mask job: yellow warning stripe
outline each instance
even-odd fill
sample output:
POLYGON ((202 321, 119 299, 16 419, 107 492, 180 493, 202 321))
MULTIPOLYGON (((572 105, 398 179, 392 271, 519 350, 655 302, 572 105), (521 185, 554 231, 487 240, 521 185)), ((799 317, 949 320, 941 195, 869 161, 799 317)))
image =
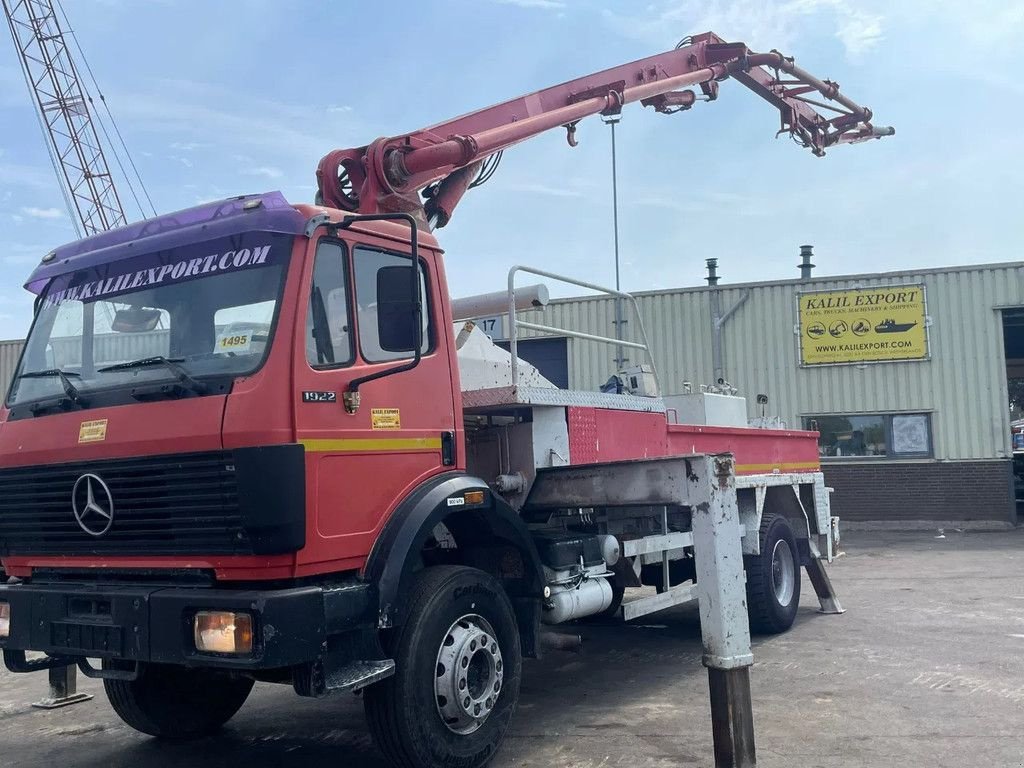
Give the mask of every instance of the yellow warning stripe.
POLYGON ((422 450, 430 449, 441 450, 441 440, 438 436, 428 438, 358 438, 336 439, 300 439, 299 441, 305 448, 307 452, 380 452, 422 450))
POLYGON ((781 471, 816 470, 820 468, 820 462, 815 461, 811 462, 798 462, 775 464, 740 464, 736 465, 736 472, 741 473, 749 473, 781 471))

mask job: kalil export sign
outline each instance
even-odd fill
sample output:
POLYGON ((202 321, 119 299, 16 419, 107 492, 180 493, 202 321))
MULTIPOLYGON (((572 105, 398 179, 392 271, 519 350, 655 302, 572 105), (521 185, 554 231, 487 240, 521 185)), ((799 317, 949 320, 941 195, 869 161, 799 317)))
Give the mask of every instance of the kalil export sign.
POLYGON ((802 293, 798 295, 798 312, 801 364, 806 366, 928 359, 928 345, 924 285, 896 285, 849 290, 802 293))

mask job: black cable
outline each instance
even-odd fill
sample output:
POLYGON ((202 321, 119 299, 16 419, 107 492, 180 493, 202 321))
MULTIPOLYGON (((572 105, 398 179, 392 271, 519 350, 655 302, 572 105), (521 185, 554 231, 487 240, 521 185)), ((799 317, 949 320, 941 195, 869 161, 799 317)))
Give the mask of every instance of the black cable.
MULTIPOLYGON (((108 105, 74 31, 60 0, 53 0, 63 17, 68 33, 72 39, 89 76, 93 83, 123 150, 128 162, 131 167, 154 216, 158 215, 147 189, 128 149, 114 117, 108 105)), ((144 219, 148 215, 142 207, 135 192, 130 178, 123 168, 115 146, 109 137, 101 118, 99 122, 109 144, 114 152, 115 158, 144 219)))
POLYGON ((485 159, 481 167, 481 169, 476 179, 467 188, 472 189, 481 186, 492 178, 501 162, 503 155, 503 149, 485 159))
MULTIPOLYGON (((146 219, 147 215, 142 206, 131 179, 126 172, 120 156, 115 145, 111 139, 101 112, 95 108, 95 102, 87 84, 78 77, 76 71, 76 77, 82 90, 90 105, 94 106, 95 121, 99 126, 108 147, 136 205, 142 217, 146 219)), ((103 97, 102 93, 74 33, 69 20, 58 0, 54 0, 52 5, 60 11, 64 18, 67 35, 71 37, 77 47, 81 61, 87 70, 102 101, 103 97)), ((127 217, 122 209, 118 211, 125 224, 127 217)), ((66 50, 69 60, 72 60, 71 50, 66 50)), ((104 202, 103 207, 112 207, 104 202)))

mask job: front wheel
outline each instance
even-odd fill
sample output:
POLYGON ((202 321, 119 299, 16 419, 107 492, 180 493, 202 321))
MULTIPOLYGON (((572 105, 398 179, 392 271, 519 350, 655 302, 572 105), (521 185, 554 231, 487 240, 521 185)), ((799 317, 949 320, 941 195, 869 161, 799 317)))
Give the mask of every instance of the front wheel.
POLYGON ((364 703, 370 729, 378 745, 392 763, 403 768, 442 766, 446 768, 479 768, 493 757, 507 729, 518 699, 521 670, 521 651, 515 615, 500 582, 481 570, 458 566, 436 566, 418 573, 410 591, 407 618, 388 643, 397 667, 394 676, 365 690, 364 703))
POLYGON ((104 688, 112 708, 125 723, 136 730, 149 735, 170 739, 198 738, 214 732, 236 714, 246 700, 254 685, 254 680, 222 672, 163 665, 149 664, 143 666, 136 681, 104 680, 104 688))
POLYGON ((747 577, 747 599, 751 630, 760 634, 777 634, 788 630, 795 620, 800 596, 801 579, 799 559, 794 532, 789 522, 785 517, 771 513, 764 513, 760 530, 760 555, 745 556, 744 561, 747 577))

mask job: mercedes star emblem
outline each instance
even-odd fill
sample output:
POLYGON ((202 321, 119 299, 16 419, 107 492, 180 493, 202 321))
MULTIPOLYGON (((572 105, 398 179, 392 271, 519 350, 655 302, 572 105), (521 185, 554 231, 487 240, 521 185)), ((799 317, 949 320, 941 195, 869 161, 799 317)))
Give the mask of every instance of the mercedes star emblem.
POLYGON ((113 522, 114 506, 111 492, 105 481, 95 474, 88 473, 79 477, 75 483, 72 493, 72 505, 75 518, 82 530, 93 536, 102 536, 109 530, 113 522))

